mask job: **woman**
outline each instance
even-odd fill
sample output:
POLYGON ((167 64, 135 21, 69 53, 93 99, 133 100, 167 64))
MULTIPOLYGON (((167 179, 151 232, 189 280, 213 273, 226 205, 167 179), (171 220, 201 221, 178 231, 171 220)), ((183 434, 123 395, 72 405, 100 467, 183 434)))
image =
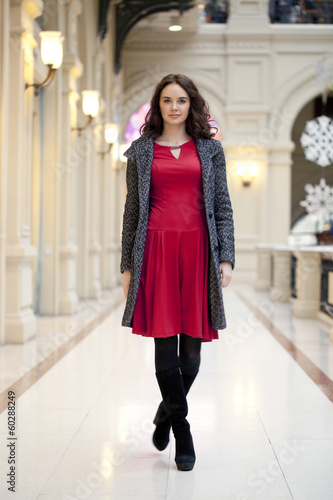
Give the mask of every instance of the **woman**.
POLYGON ((141 135, 124 154, 128 158, 126 175, 127 189, 122 232, 122 252, 120 270, 123 275, 123 287, 126 304, 121 325, 132 327, 132 333, 154 338, 156 376, 163 399, 154 420, 156 426, 152 442, 161 451, 168 445, 171 426, 176 440, 175 461, 179 470, 192 470, 196 459, 189 423, 186 418, 188 410, 186 396, 199 370, 201 342, 219 338, 217 330, 226 328, 221 287, 228 287, 234 266, 234 237, 233 214, 227 187, 224 153, 221 144, 214 139, 209 123, 208 107, 192 80, 181 74, 169 74, 156 86, 151 102, 151 107, 141 128, 141 135))

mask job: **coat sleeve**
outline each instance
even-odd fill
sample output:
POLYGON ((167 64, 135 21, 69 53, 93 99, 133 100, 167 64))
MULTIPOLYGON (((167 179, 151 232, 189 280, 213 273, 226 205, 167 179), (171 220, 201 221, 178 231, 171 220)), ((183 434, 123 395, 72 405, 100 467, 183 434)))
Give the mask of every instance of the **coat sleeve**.
POLYGON ((215 187, 214 210, 216 227, 219 243, 219 262, 226 261, 231 263, 233 270, 235 265, 234 231, 233 212, 230 199, 227 183, 225 158, 223 148, 220 142, 218 145, 218 149, 217 153, 213 158, 215 169, 215 187))
POLYGON ((123 217, 121 244, 121 255, 120 272, 122 273, 126 270, 130 270, 131 266, 131 256, 138 224, 139 216, 139 207, 138 184, 138 175, 136 159, 133 157, 128 157, 126 169, 126 178, 127 192, 123 217))

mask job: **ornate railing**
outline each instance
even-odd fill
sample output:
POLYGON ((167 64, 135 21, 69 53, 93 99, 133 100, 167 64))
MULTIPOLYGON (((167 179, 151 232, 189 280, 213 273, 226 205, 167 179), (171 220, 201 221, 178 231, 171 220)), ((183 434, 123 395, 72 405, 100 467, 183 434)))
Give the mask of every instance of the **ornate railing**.
POLYGON ((270 0, 269 5, 269 16, 272 23, 305 24, 303 23, 322 24, 333 24, 333 0, 270 0))
POLYGON ((296 273, 297 263, 297 259, 293 254, 291 257, 291 295, 293 298, 297 298, 296 281, 296 273))
POLYGON ((332 317, 333 315, 333 305, 329 301, 329 273, 333 273, 333 261, 330 259, 322 259, 321 276, 321 287, 320 306, 320 310, 332 317))
POLYGON ((199 15, 200 23, 226 23, 228 18, 229 8, 229 0, 205 0, 199 3, 199 15))

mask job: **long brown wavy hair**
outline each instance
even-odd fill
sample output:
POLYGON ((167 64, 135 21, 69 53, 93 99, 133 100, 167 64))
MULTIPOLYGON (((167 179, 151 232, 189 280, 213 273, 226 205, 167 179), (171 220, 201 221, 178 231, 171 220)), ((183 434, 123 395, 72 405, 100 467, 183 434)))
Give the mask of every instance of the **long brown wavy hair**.
POLYGON ((211 117, 208 105, 199 92, 198 88, 191 79, 181 74, 167 74, 156 86, 151 101, 149 110, 145 118, 145 122, 140 128, 140 134, 145 134, 149 137, 155 139, 161 135, 163 130, 163 120, 159 105, 161 92, 168 84, 175 83, 179 85, 186 91, 190 98, 190 107, 188 116, 186 120, 186 131, 193 139, 203 138, 207 139, 212 137, 216 134, 218 129, 210 124, 211 117), (212 132, 212 128, 216 128, 216 132, 212 132))

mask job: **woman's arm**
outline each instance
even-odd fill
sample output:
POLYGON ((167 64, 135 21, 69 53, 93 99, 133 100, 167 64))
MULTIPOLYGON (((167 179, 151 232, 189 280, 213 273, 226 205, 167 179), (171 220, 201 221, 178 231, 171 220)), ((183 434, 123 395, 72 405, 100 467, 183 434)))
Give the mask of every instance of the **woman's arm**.
POLYGON ((215 169, 215 192, 214 209, 216 228, 220 246, 219 253, 219 263, 226 262, 231 264, 231 268, 234 269, 235 261, 234 234, 233 212, 229 195, 227 183, 225 158, 223 149, 221 144, 218 142, 218 153, 213 158, 215 169))
POLYGON ((123 217, 122 235, 121 244, 121 255, 120 272, 122 273, 126 270, 131 270, 131 256, 139 218, 139 207, 138 184, 138 176, 136 160, 133 158, 128 158, 126 170, 126 178, 127 192, 123 217))
POLYGON ((131 275, 131 271, 129 270, 125 270, 123 273, 122 285, 123 289, 124 298, 127 299, 128 294, 129 286, 131 275))

